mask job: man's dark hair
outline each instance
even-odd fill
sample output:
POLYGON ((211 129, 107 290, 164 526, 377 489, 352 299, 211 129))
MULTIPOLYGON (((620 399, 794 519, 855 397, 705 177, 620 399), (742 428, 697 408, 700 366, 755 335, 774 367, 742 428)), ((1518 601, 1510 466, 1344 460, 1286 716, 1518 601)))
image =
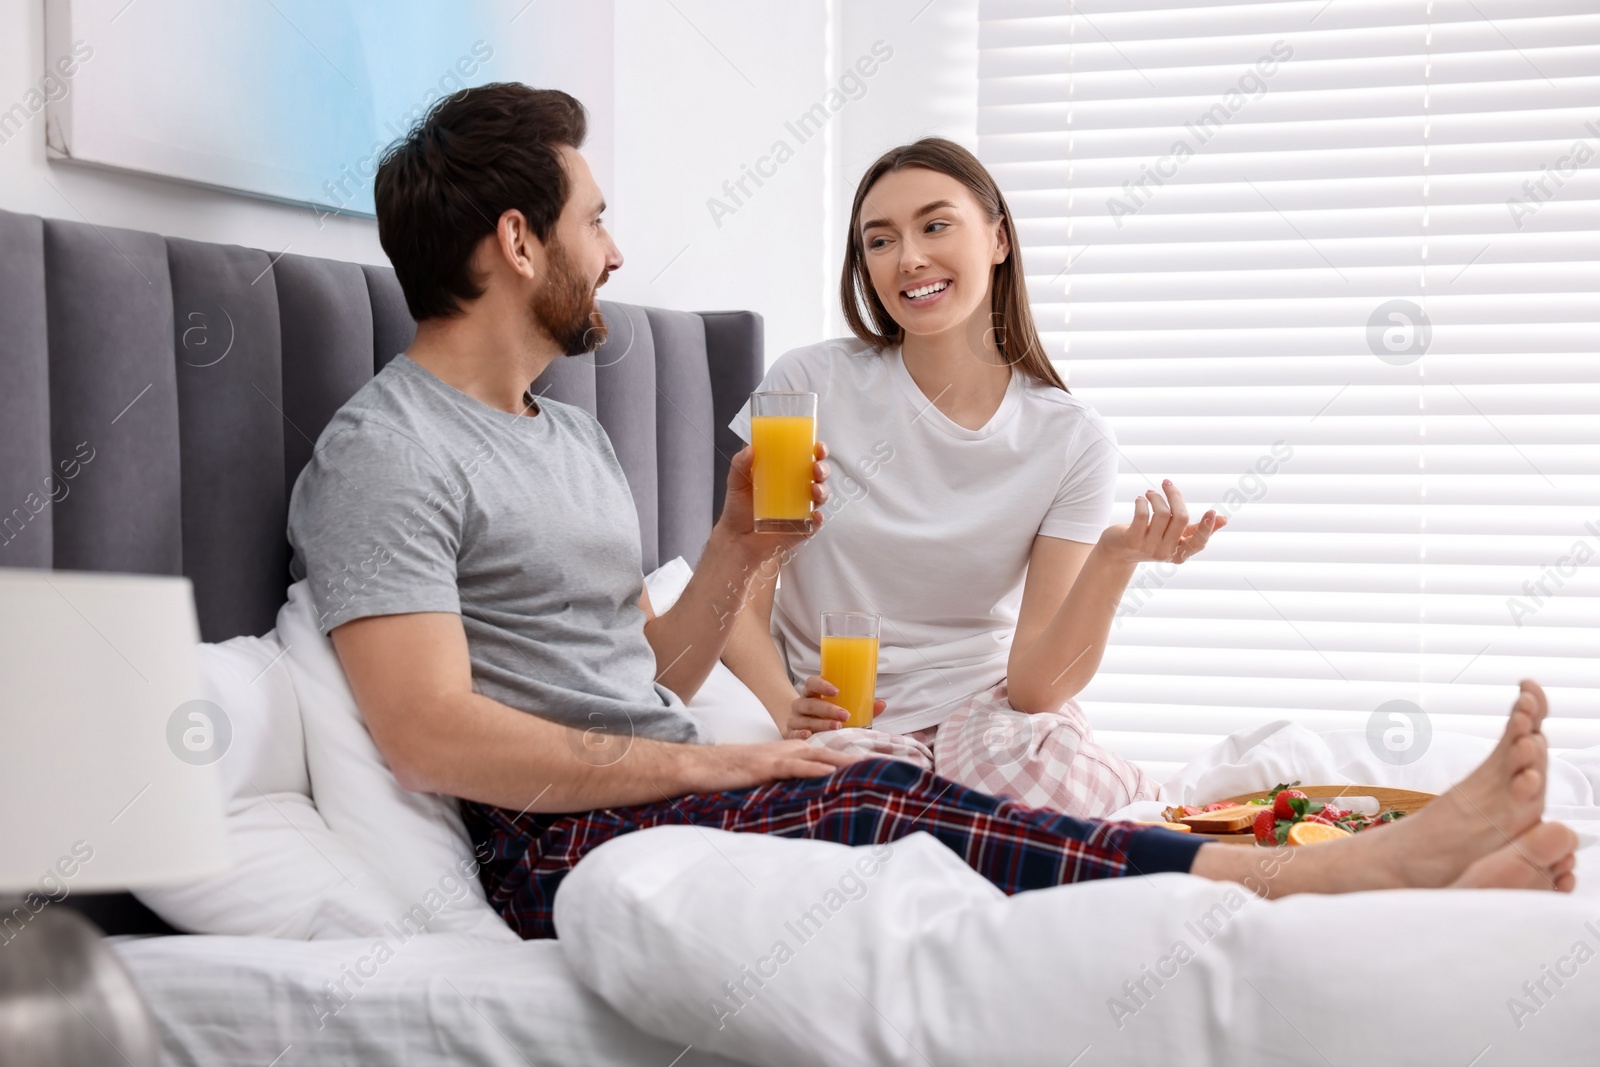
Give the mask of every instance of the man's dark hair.
POLYGON ((385 153, 374 182, 379 241, 394 267, 412 317, 419 321, 460 313, 461 301, 479 298, 485 292, 472 275, 469 259, 482 238, 495 232, 497 219, 508 209, 520 210, 541 242, 548 240, 569 194, 569 182, 560 157, 561 147, 580 148, 586 136, 587 115, 578 100, 563 91, 534 89, 519 83, 500 82, 462 90, 440 100, 418 126, 385 153))

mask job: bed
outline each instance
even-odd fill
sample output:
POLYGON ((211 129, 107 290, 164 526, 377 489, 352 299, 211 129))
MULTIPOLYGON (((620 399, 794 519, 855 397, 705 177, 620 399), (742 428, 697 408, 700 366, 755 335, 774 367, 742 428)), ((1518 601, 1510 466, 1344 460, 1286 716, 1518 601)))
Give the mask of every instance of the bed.
MULTIPOLYGON (((346 399, 410 341, 415 329, 391 270, 0 211, 0 501, 28 500, 58 460, 86 441, 95 457, 61 499, 7 518, 4 566, 184 575, 192 580, 202 638, 211 643, 272 631, 290 583, 285 528, 288 495, 324 424, 346 399)), ((112 935, 146 935, 119 947, 148 996, 172 1062, 266 1064, 297 1040, 281 1063, 573 1063, 666 1065, 684 1050, 643 1035, 572 979, 554 945, 500 945, 497 956, 453 935, 399 955, 393 972, 319 1032, 302 994, 332 976, 322 969, 358 945, 183 936, 129 895, 69 898, 112 935)), ((612 336, 596 353, 552 364, 533 389, 596 414, 610 435, 634 496, 645 570, 678 557, 694 563, 718 510, 729 458, 741 445, 725 425, 762 377, 762 319, 749 311, 694 313, 601 302, 612 336)))
MULTIPOLYGON (((1600 1039, 1600 849, 1600 752, 1567 753, 1552 775, 1553 813, 1592 835, 1580 856, 1579 895, 1402 892, 1264 903, 1204 880, 1174 874, 1004 897, 927 836, 897 842, 864 873, 872 850, 665 826, 602 845, 571 874, 556 902, 561 942, 518 942, 465 888, 430 914, 427 934, 400 933, 391 920, 467 847, 448 803, 401 792, 381 767, 327 648, 307 635, 304 599, 289 587, 284 522, 289 489, 331 413, 410 338, 413 328, 388 270, 0 213, 0 500, 22 499, 58 457, 89 440, 98 456, 66 497, 38 511, 6 545, 6 565, 187 575, 193 582, 212 683, 252 693, 231 706, 240 737, 288 739, 278 750, 258 741, 258 774, 277 776, 282 799, 229 811, 299 821, 292 833, 335 870, 321 904, 270 937, 228 934, 223 917, 182 935, 129 897, 70 899, 103 925, 148 1000, 172 1064, 298 1064, 972 1064, 1496 1064, 1593 1062, 1600 1039), (445 852, 404 865, 406 850, 431 834, 445 852), (806 912, 818 917, 802 942, 789 925, 806 912), (1172 962, 1182 940, 1192 941, 1192 959, 1172 962)), ((728 456, 739 446, 725 425, 761 376, 761 320, 750 312, 687 313, 603 303, 613 336, 594 356, 558 362, 534 389, 593 410, 612 436, 638 506, 644 562, 654 581, 692 565, 711 525, 728 456)), ((1485 741, 1440 737, 1426 758, 1401 769, 1378 764, 1358 736, 1318 735, 1278 722, 1232 736, 1165 783, 1172 801, 1213 800, 1294 776, 1438 791, 1481 758, 1485 741)), ((147 895, 171 916, 209 902, 147 895)))

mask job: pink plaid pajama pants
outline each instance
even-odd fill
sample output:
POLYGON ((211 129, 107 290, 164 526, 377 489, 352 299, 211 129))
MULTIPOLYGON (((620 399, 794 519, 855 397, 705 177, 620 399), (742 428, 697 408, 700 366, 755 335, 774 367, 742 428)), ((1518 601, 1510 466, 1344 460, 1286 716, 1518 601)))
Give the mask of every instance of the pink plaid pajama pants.
POLYGON ((1134 801, 1156 799, 1159 786, 1142 770, 1095 742, 1090 725, 1077 702, 1069 700, 1058 712, 1027 714, 1010 707, 1005 682, 966 701, 941 724, 904 734, 857 728, 825 731, 812 735, 809 743, 841 751, 904 760, 969 788, 1038 808, 1048 808, 1078 817, 1101 818, 1134 801))

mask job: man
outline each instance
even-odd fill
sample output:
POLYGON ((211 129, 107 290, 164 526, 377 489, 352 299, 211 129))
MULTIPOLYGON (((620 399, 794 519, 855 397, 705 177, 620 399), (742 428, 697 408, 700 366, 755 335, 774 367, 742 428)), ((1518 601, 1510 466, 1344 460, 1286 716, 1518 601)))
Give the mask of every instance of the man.
MULTIPOLYGON (((928 830, 1007 892, 1100 877, 1179 871, 1240 882, 1263 874, 1249 850, 1215 847, 1167 830, 1074 819, 967 790, 901 761, 854 759, 797 741, 747 745, 704 745, 684 707, 715 664, 753 573, 801 538, 753 534, 748 449, 734 456, 726 500, 693 578, 671 610, 655 617, 642 587, 636 517, 623 475, 600 424, 579 409, 529 396, 526 388, 552 361, 593 348, 604 334, 594 292, 624 260, 603 225, 604 201, 583 157, 586 113, 568 94, 498 83, 449 96, 384 159, 375 183, 379 233, 418 326, 417 339, 334 415, 293 492, 289 523, 296 577, 304 576, 375 741, 403 786, 461 797, 468 828, 492 853, 483 876, 492 903, 523 937, 555 936, 550 907, 563 876, 591 848, 620 833, 669 822, 870 844, 928 830)), ((1542 820, 1545 758, 1543 692, 1526 682, 1499 748, 1453 795, 1396 827, 1316 848, 1260 883, 1267 895, 1413 885, 1570 886, 1574 835, 1542 820)), ((825 449, 818 449, 813 500, 827 501, 825 449)), ((1177 514, 1156 535, 1178 545, 1188 518, 1177 514)))

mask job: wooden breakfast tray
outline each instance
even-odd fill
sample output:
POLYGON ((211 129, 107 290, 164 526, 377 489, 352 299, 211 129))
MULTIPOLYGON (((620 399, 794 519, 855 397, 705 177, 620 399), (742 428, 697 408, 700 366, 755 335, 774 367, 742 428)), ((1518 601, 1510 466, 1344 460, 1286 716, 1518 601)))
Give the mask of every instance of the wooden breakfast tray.
MULTIPOLYGON (((1437 796, 1431 793, 1358 784, 1332 785, 1312 785, 1293 786, 1310 799, 1326 800, 1341 796, 1372 796, 1379 802, 1380 811, 1394 809, 1409 815, 1419 810, 1437 796)), ((1241 833, 1223 834, 1209 834, 1197 833, 1193 836, 1226 843, 1254 846, 1255 842, 1253 832, 1247 830, 1241 833)), ((1262 790, 1219 799, 1231 803, 1241 804, 1267 797, 1271 790, 1262 790)))

